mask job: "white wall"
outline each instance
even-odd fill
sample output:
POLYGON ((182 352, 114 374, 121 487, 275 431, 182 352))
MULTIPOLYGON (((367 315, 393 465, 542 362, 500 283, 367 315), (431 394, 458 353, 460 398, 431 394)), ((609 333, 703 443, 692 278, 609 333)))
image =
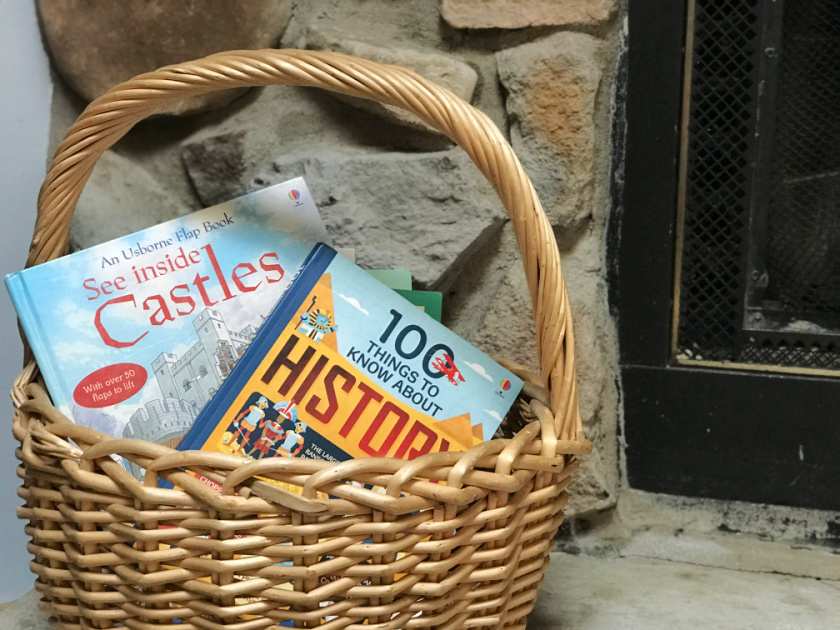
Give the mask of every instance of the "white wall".
MULTIPOLYGON (((37 193, 45 173, 52 92, 48 60, 41 41, 33 0, 1 0, 0 5, 0 137, 0 274, 5 275, 23 266, 31 239, 36 210, 37 193)), ((17 462, 13 453, 17 444, 11 433, 11 405, 7 393, 21 368, 22 354, 15 313, 4 287, 0 292, 0 394, 0 493, 0 603, 17 598, 33 587, 34 579, 28 568, 29 559, 22 522, 17 519, 15 512, 20 502, 16 493, 19 483, 15 473, 17 462)))

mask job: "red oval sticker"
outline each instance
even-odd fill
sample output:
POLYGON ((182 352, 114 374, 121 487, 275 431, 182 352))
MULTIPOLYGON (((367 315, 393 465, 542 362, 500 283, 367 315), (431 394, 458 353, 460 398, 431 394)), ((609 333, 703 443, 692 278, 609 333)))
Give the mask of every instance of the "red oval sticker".
POLYGON ((132 363, 120 363, 101 368, 89 374, 79 382, 74 391, 73 396, 74 401, 81 406, 91 408, 98 408, 107 407, 124 401, 139 392, 145 384, 147 379, 147 370, 140 365, 132 363))

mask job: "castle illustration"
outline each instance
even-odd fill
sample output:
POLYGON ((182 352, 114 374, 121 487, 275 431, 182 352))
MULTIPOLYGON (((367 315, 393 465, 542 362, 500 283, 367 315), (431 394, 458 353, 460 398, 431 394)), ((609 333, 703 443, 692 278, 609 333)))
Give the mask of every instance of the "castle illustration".
MULTIPOLYGON (((228 328, 219 312, 206 308, 192 321, 199 339, 180 357, 170 353, 161 353, 152 363, 152 369, 162 394, 162 398, 148 402, 132 414, 123 431, 123 437, 140 439, 172 447, 176 446, 192 424, 201 408, 208 402, 256 334, 257 327, 249 325, 237 332, 228 328)), ((130 462, 132 474, 139 478, 143 473, 140 468, 130 462)))

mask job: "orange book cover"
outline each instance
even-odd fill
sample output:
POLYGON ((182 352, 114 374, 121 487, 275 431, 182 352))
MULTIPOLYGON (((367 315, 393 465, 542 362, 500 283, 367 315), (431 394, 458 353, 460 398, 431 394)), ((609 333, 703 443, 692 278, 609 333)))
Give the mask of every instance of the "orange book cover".
POLYGON ((303 457, 333 461, 370 456, 412 459, 428 452, 462 451, 492 436, 523 383, 518 378, 324 244, 317 246, 227 380, 202 412, 179 449, 203 449, 255 457, 303 457))

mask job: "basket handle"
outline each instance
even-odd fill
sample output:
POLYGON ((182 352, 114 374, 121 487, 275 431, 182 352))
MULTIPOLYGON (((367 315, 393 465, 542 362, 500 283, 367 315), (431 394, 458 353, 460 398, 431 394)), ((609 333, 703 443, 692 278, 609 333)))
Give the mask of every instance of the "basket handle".
POLYGON ((223 89, 271 85, 284 85, 316 87, 404 108, 459 144, 495 188, 512 220, 527 277, 536 323, 539 359, 543 383, 550 392, 556 435, 561 439, 578 439, 581 429, 575 374, 574 347, 569 303, 553 232, 531 183, 506 139, 487 116, 444 88, 408 70, 335 53, 295 50, 228 51, 190 62, 168 66, 121 83, 89 105, 68 132, 58 148, 39 195, 38 214, 27 266, 37 265, 63 255, 67 248, 72 214, 82 190, 100 156, 144 117, 165 111, 168 104, 181 99, 223 89))

